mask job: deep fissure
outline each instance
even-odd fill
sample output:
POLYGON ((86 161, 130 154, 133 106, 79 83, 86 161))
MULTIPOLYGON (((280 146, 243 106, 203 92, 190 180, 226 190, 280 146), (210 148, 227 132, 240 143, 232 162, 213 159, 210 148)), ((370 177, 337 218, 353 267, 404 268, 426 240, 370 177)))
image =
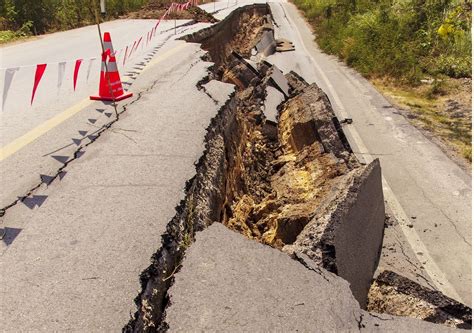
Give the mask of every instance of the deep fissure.
POLYGON ((196 165, 196 175, 186 183, 185 198, 178 206, 174 218, 168 223, 166 232, 162 237, 162 246, 152 257, 152 263, 140 276, 142 290, 135 300, 138 309, 123 331, 167 331, 166 310, 171 302, 167 293, 180 267, 187 248, 193 243, 195 234, 216 221, 246 236, 283 251, 316 273, 322 267, 350 281, 352 291, 362 308, 366 307, 369 290, 379 257, 383 232, 384 208, 379 160, 367 165, 359 163, 352 152, 339 122, 335 116, 326 94, 315 84, 308 84, 296 73, 290 72, 284 76, 289 88, 283 102, 279 105, 277 122, 269 121, 266 116, 266 98, 269 87, 285 93, 276 81, 283 75, 278 69, 262 59, 254 50, 263 35, 273 31, 271 12, 267 4, 239 7, 218 24, 184 37, 185 41, 200 43, 207 54, 205 59, 214 63, 209 69, 209 74, 195 86, 217 103, 204 86, 212 80, 235 84, 235 91, 208 126, 205 138, 205 151, 196 165), (353 262, 353 252, 361 252, 362 262, 353 262), (361 228, 370 229, 366 236, 354 231, 361 228))

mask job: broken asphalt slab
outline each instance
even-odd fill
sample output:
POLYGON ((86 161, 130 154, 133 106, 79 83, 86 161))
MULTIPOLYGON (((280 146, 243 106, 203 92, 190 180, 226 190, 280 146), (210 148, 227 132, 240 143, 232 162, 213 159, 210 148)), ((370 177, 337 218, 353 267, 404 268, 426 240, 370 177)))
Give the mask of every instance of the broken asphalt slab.
POLYGON ((84 149, 84 156, 67 164, 67 177, 44 184, 35 192, 35 196, 48 196, 43 202, 29 200, 23 205, 17 205, 7 210, 3 220, 9 231, 21 229, 14 240, 0 244, 0 284, 2 288, 0 315, 2 319, 2 330, 9 331, 64 331, 68 330, 91 331, 118 331, 127 322, 134 307, 133 300, 140 286, 138 276, 148 265, 150 256, 160 245, 161 236, 181 199, 186 181, 195 174, 195 163, 204 150, 203 141, 209 123, 233 90, 232 86, 218 83, 220 93, 212 99, 195 86, 206 75, 209 64, 201 60, 202 52, 196 44, 180 42, 169 42, 164 52, 169 52, 175 47, 181 47, 181 51, 161 62, 159 66, 152 66, 134 82, 134 91, 138 92, 118 121, 100 135, 95 142, 84 149))
POLYGON ((452 329, 418 320, 384 315, 373 315, 361 309, 350 291, 348 282, 327 271, 318 269, 310 270, 280 251, 248 239, 218 223, 214 224, 196 235, 196 241, 188 250, 181 269, 175 276, 175 282, 169 291, 170 305, 165 313, 170 332, 272 332, 276 331, 293 332, 361 332, 452 332, 452 329))
MULTIPOLYGON (((421 263, 434 287, 449 296, 467 305, 471 305, 472 247, 470 239, 472 235, 471 228, 472 189, 470 176, 449 159, 439 148, 392 108, 386 107, 392 105, 366 80, 351 69, 339 63, 334 57, 324 54, 314 43, 314 35, 294 5, 290 3, 269 3, 276 25, 275 38, 285 38, 294 42, 296 50, 289 53, 277 53, 268 57, 267 61, 276 65, 285 73, 293 70, 305 78, 307 82, 315 82, 327 93, 339 119, 352 118, 354 123, 343 125, 344 130, 358 158, 368 163, 375 157, 379 158, 383 172, 384 190, 387 206, 398 220, 403 244, 409 245, 405 249, 413 252, 415 260, 421 263), (410 216, 417 216, 416 222, 411 221, 410 216)), ((411 266, 410 262, 403 259, 399 261, 402 265, 411 266)))
POLYGON ((444 295, 438 291, 434 291, 392 271, 384 271, 377 276, 371 287, 367 309, 374 312, 380 312, 391 315, 411 317, 449 326, 466 329, 472 329, 472 310, 468 307, 444 295))

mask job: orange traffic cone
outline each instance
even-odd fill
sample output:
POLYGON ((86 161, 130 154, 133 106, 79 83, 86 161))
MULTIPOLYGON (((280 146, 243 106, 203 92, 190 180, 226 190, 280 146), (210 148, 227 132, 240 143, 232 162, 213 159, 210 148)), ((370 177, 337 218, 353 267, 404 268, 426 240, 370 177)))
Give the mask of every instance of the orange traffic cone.
POLYGON ((133 96, 133 93, 124 93, 120 76, 118 70, 115 56, 111 40, 110 33, 106 32, 104 34, 104 52, 102 55, 102 64, 100 77, 99 92, 99 96, 90 96, 90 100, 115 101, 119 101, 129 97, 133 96), (107 56, 109 60, 106 67, 107 56))

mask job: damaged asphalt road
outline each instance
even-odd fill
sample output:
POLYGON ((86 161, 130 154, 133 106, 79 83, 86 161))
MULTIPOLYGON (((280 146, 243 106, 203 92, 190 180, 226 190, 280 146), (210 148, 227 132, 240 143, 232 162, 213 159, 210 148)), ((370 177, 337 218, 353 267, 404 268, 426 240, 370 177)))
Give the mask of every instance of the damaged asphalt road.
POLYGON ((196 242, 190 249, 184 262, 182 271, 177 275, 175 284, 171 290, 171 305, 168 310, 167 318, 171 332, 334 332, 447 332, 454 331, 443 326, 409 318, 403 318, 371 313, 361 310, 352 295, 347 282, 324 270, 317 272, 310 270, 282 253, 248 240, 216 223, 204 231, 198 234, 196 242))
POLYGON ((214 97, 219 105, 197 89, 195 84, 206 74, 209 64, 199 59, 203 54, 198 45, 171 41, 157 53, 157 59, 166 54, 171 55, 139 76, 134 85, 135 91, 142 91, 126 108, 120 119, 84 150, 84 154, 66 167, 66 176, 36 190, 35 195, 48 197, 40 207, 32 210, 24 205, 16 205, 7 211, 3 221, 9 227, 23 230, 10 246, 3 248, 0 262, 2 293, 1 315, 3 319, 2 329, 7 331, 26 330, 78 330, 82 331, 101 330, 119 330, 127 322, 134 307, 133 300, 139 287, 138 278, 140 272, 148 265, 150 254, 159 247, 161 234, 165 231, 166 224, 173 215, 175 206, 183 197, 183 185, 195 173, 194 164, 202 154, 204 137, 208 123, 233 90, 232 86, 219 83, 219 87, 214 87, 212 82, 207 85, 209 92, 218 91, 214 97), (180 52, 172 52, 177 47, 180 52))
MULTIPOLYGON (((142 290, 136 299, 137 311, 124 330, 128 332, 181 331, 259 331, 278 328, 309 330, 305 325, 319 323, 323 330, 356 330, 381 331, 389 328, 379 321, 395 321, 392 327, 405 327, 410 331, 425 329, 444 332, 446 327, 406 319, 400 320, 382 315, 364 314, 376 322, 362 320, 367 303, 372 304, 372 311, 389 314, 396 307, 394 301, 417 297, 411 292, 422 288, 406 288, 411 284, 418 286, 417 282, 404 278, 393 283, 392 294, 386 297, 385 290, 370 287, 382 246, 385 215, 380 166, 378 160, 362 165, 355 157, 327 98, 317 85, 309 84, 294 72, 282 75, 277 68, 264 61, 252 61, 261 54, 252 54, 252 50, 271 28, 271 8, 264 4, 240 7, 216 25, 184 37, 185 41, 199 43, 207 53, 206 58, 214 63, 208 78, 234 84, 237 90, 209 125, 205 143, 206 149, 196 168, 197 174, 187 184, 185 198, 170 221, 160 249, 152 257, 152 263, 141 275, 142 290), (294 287, 301 291, 329 289, 331 294, 339 294, 335 282, 344 278, 351 289, 339 302, 356 305, 348 308, 328 304, 324 311, 318 304, 311 307, 311 317, 300 326, 300 318, 297 314, 287 317, 283 324, 278 320, 286 314, 279 299, 293 301, 291 288, 282 288, 267 297, 270 277, 254 283, 252 274, 261 278, 261 273, 250 272, 252 263, 262 258, 260 253, 250 250, 237 259, 238 249, 227 236, 223 236, 217 224, 221 224, 251 239, 275 247, 273 253, 286 252, 285 260, 295 259, 315 273, 322 274, 331 287, 324 287, 318 282, 295 283, 294 287), (278 107, 278 124, 266 119, 266 93, 271 85, 287 97, 278 107), (338 320, 334 323, 325 313, 334 313, 338 320), (323 271, 334 273, 340 277, 327 277, 323 271), (200 237, 205 237, 200 244, 192 244, 200 237), (241 291, 250 284, 250 294, 241 291), (252 303, 256 313, 249 315, 252 303)), ((428 292, 422 300, 427 309, 435 308, 434 312, 422 312, 413 304, 406 316, 459 328, 469 328, 471 324, 471 309, 442 294, 428 292)), ((287 272, 283 268, 277 277, 283 277, 287 272)), ((274 266, 278 267, 280 260, 276 259, 274 266)))
MULTIPOLYGON (((326 92, 339 119, 351 118, 353 123, 342 126, 358 160, 369 163, 375 158, 379 158, 383 172, 383 186, 387 210, 397 221, 393 227, 403 238, 402 242, 406 244, 405 252, 413 262, 418 262, 434 286, 450 296, 469 305, 471 304, 471 221, 472 193, 470 176, 445 155, 439 147, 410 125, 406 119, 364 78, 332 57, 321 52, 314 44, 314 38, 308 26, 293 5, 282 2, 270 4, 277 27, 276 38, 285 38, 292 41, 296 48, 290 57, 284 53, 276 53, 267 59, 285 72, 295 70, 308 82, 315 82, 326 92)), ((409 265, 402 252, 390 254, 397 256, 402 265, 389 268, 398 270, 405 274, 407 270, 400 267, 409 265)), ((389 244, 397 241, 391 237, 389 244)))
POLYGON ((18 204, 8 210, 3 222, 24 229, 14 242, 4 247, 0 261, 2 292, 2 317, 7 331, 23 330, 140 331, 215 331, 309 330, 383 331, 399 329, 406 331, 448 331, 448 327, 471 328, 471 308, 395 273, 385 270, 371 286, 383 246, 386 205, 383 160, 361 160, 348 127, 338 122, 341 110, 320 84, 312 84, 311 73, 294 67, 309 65, 301 58, 303 41, 285 34, 291 22, 284 12, 288 4, 272 3, 219 11, 220 23, 211 27, 205 24, 188 27, 183 41, 166 40, 134 84, 137 97, 123 109, 119 120, 100 133, 64 170, 68 174, 36 189, 32 195, 45 199, 33 209, 18 204), (278 51, 274 36, 291 40, 296 50, 264 57, 268 50, 278 51), (389 315, 401 315, 413 318, 396 318, 389 315))

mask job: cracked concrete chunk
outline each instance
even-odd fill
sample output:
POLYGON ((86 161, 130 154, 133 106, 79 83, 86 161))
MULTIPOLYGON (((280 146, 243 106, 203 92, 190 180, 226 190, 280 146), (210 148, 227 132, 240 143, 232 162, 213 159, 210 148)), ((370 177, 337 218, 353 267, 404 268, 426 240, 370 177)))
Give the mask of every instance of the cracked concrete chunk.
POLYGON ((377 263, 383 236, 384 206, 381 182, 381 170, 378 160, 374 160, 371 164, 359 168, 349 173, 335 186, 325 202, 321 205, 313 218, 299 235, 294 243, 283 248, 285 252, 292 254, 299 252, 307 254, 315 263, 328 270, 335 273, 349 281, 353 293, 361 306, 365 307, 367 300, 367 295, 377 263))
POLYGON ((295 47, 292 41, 282 38, 276 40, 276 45, 277 43, 276 50, 278 52, 284 52, 291 51, 295 50, 295 47))
POLYGON ((228 84, 215 80, 210 80, 209 82, 203 85, 206 91, 214 101, 216 101, 219 106, 221 106, 225 104, 225 103, 230 97, 234 90, 234 88, 232 85, 228 84))
POLYGON ((383 271, 372 284, 369 294, 368 310, 380 313, 410 317, 446 325, 452 327, 471 329, 472 325, 472 310, 468 307, 444 295, 438 291, 434 291, 422 286, 415 282, 392 271, 383 271))
POLYGON ((259 77, 259 73, 243 58, 238 54, 233 51, 227 60, 228 65, 225 69, 222 76, 222 81, 225 82, 235 84, 239 89, 243 89, 247 88, 250 84, 255 83, 259 77))
POLYGON ((267 30, 262 33, 261 40, 257 43, 256 47, 257 51, 259 54, 263 54, 264 56, 268 56, 276 52, 276 43, 274 38, 274 34, 273 30, 267 30))
POLYGON ((175 283, 170 291, 171 305, 167 311, 167 319, 171 332, 209 331, 216 332, 245 331, 249 332, 276 331, 312 331, 316 328, 321 331, 358 331, 357 321, 353 318, 353 311, 358 309, 357 303, 351 296, 348 283, 340 278, 331 285, 324 277, 332 273, 324 271, 317 275, 279 251, 247 239, 216 222, 212 226, 197 235, 196 243, 191 246, 184 261, 182 270, 175 275, 175 283), (338 309, 339 313, 335 313, 334 309, 338 309))
POLYGON ((416 320, 384 316, 374 318, 366 312, 360 309, 357 302, 353 297, 346 281, 324 270, 317 272, 306 268, 280 251, 250 240, 215 222, 207 229, 197 234, 196 241, 189 249, 184 260, 182 270, 175 275, 175 283, 169 291, 171 305, 167 310, 167 320, 170 332, 316 332, 359 332, 360 328, 368 332, 387 332, 402 328, 404 332, 440 332, 447 331, 444 327, 416 320))
POLYGON ((273 85, 284 94, 286 98, 289 97, 289 93, 290 89, 287 79, 279 68, 273 65, 270 69, 271 73, 270 76, 270 80, 273 85))
POLYGON ((337 122, 329 100, 324 92, 314 83, 303 89, 302 93, 287 102, 284 106, 281 112, 281 118, 288 118, 286 123, 288 128, 282 128, 282 134, 281 141, 291 147, 292 151, 297 152, 301 151, 304 147, 310 145, 316 141, 320 141, 326 152, 332 152, 336 157, 346 159, 350 149, 346 143, 342 140, 343 136, 336 126, 337 122))
POLYGON ((303 89, 307 87, 309 85, 300 75, 293 71, 288 72, 290 73, 285 74, 285 78, 287 79, 288 84, 290 88, 290 95, 294 95, 299 93, 303 91, 303 89))
POLYGON ((278 105, 284 101, 284 96, 281 92, 274 88, 270 86, 266 87, 266 93, 264 112, 266 119, 271 121, 275 123, 277 123, 278 111, 277 109, 278 105))

